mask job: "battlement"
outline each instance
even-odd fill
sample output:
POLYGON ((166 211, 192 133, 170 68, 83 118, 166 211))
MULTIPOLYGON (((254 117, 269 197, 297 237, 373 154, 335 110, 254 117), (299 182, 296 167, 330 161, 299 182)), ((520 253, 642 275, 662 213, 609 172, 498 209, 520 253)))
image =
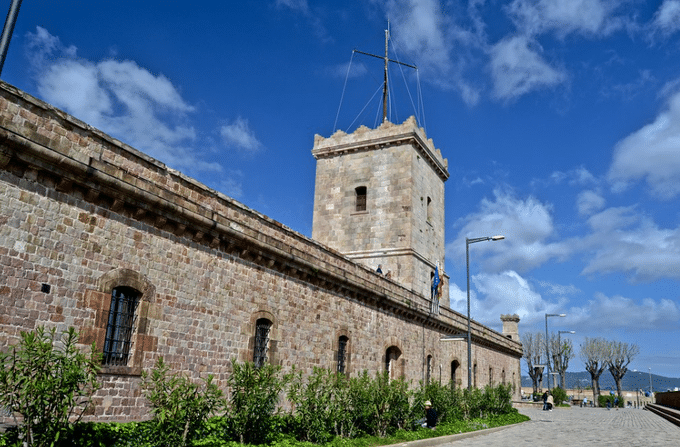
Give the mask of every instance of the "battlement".
POLYGON ((341 130, 326 138, 317 134, 314 138, 314 146, 312 153, 316 159, 334 156, 362 150, 373 150, 408 143, 413 143, 415 149, 422 154, 424 159, 430 163, 444 181, 449 178, 448 160, 442 156, 440 149, 435 148, 433 141, 427 138, 425 130, 417 125, 415 117, 411 116, 401 124, 396 124, 386 121, 374 130, 362 125, 353 132, 349 134, 341 130))

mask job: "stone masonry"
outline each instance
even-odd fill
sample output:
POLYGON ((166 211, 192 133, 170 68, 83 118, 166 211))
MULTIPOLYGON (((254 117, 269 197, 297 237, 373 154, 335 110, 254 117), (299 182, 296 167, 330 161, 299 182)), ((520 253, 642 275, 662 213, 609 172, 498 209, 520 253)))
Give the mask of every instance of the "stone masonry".
MULTIPOLYGON (((430 314, 429 300, 420 287, 411 288, 377 275, 374 271, 200 183, 6 83, 0 81, 0 350, 18 342, 19 334, 41 325, 62 330, 73 325, 82 335, 83 348, 93 342, 102 350, 114 288, 126 286, 140 293, 127 365, 104 367, 92 417, 101 420, 137 420, 149 417, 148 406, 140 391, 140 372, 150 369, 161 355, 173 370, 197 378, 213 373, 219 386, 225 389, 233 361, 253 361, 256 321, 263 318, 271 322, 267 358, 288 372, 293 365, 308 373, 315 367, 336 368, 339 337, 347 337, 347 374, 383 371, 389 364, 391 374, 413 381, 454 379, 458 386, 467 386, 467 358, 465 341, 439 341, 444 336, 466 332, 466 317, 443 306, 439 315, 430 314)), ((473 356, 476 386, 502 382, 514 384, 519 397, 521 344, 473 321, 473 356)))
POLYGON ((443 280, 441 304, 448 306, 448 279, 443 271, 445 246, 444 183, 449 176, 447 161, 427 138, 423 129, 417 127, 415 119, 411 117, 400 126, 385 121, 376 130, 361 126, 352 135, 339 131, 329 138, 316 136, 312 153, 317 160, 313 228, 312 238, 373 269, 382 264, 384 273, 391 272, 391 278, 409 289, 426 296, 430 295, 431 275, 438 263, 443 280), (356 190, 359 186, 366 189, 366 210, 357 210, 355 206, 356 190))

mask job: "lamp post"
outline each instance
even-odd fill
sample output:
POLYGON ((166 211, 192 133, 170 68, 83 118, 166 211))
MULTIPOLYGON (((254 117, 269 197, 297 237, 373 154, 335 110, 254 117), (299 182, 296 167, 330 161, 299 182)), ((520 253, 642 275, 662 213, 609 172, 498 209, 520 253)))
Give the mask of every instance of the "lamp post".
MULTIPOLYGON (((569 334, 575 334, 575 331, 558 331, 558 346, 559 350, 560 362, 562 361, 562 354, 561 335, 562 333, 569 334)), ((566 381, 563 374, 560 371, 560 377, 562 380, 562 388, 566 388, 566 381)))
POLYGON ((548 332, 548 317, 566 317, 566 314, 545 314, 546 337, 545 346, 546 344, 546 357, 548 369, 548 375, 547 379, 548 383, 548 390, 550 390, 550 370, 551 372, 550 363, 549 343, 548 332))
POLYGON ((485 241, 496 241, 505 239, 505 237, 501 235, 496 235, 498 236, 473 238, 466 238, 466 250, 467 294, 467 352, 468 374, 468 389, 472 388, 471 340, 471 327, 470 304, 470 279, 469 256, 469 248, 470 244, 485 241))

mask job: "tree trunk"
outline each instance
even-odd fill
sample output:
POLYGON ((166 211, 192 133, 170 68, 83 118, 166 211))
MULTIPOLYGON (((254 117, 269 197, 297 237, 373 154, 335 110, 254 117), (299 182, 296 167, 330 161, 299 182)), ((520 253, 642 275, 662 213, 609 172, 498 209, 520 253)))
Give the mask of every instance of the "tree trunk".
POLYGON ((619 398, 619 399, 621 402, 623 398, 622 394, 621 385, 622 377, 614 377, 617 390, 617 394, 619 398))
POLYGON ((599 376, 593 376, 592 379, 593 399, 593 403, 595 407, 598 407, 599 405, 600 388, 599 383, 599 376))

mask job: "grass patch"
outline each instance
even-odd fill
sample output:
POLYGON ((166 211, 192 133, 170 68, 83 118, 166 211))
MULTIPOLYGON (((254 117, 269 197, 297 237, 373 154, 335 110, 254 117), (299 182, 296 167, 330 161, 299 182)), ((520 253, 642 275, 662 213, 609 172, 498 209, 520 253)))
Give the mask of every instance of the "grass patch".
MULTIPOLYGON (((335 438, 332 442, 325 444, 325 447, 372 447, 388 445, 418 440, 464 433, 502 426, 510 425, 530 420, 530 418, 516 411, 483 419, 474 419, 467 421, 462 420, 451 423, 439 424, 435 430, 432 430, 423 428, 415 431, 407 430, 399 430, 393 435, 388 437, 382 438, 372 436, 353 439, 335 438)), ((291 447, 305 447, 314 446, 314 444, 304 443, 286 444, 291 447)), ((284 447, 275 443, 272 447, 284 447)))

